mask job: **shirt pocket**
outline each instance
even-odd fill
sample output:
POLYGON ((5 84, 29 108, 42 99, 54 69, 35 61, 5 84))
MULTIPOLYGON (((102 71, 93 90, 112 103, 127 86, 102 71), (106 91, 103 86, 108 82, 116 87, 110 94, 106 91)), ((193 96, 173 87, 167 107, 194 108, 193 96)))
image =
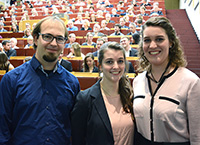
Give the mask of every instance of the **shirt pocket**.
POLYGON ((160 119, 164 121, 171 119, 170 120, 174 118, 176 114, 178 108, 180 104, 180 102, 174 98, 169 97, 165 96, 159 96, 158 101, 159 102, 155 103, 154 114, 157 119, 160 119))
POLYGON ((143 118, 144 117, 144 113, 146 109, 144 108, 146 108, 144 104, 145 98, 145 96, 141 95, 137 95, 139 96, 135 96, 133 101, 134 115, 136 118, 143 118))

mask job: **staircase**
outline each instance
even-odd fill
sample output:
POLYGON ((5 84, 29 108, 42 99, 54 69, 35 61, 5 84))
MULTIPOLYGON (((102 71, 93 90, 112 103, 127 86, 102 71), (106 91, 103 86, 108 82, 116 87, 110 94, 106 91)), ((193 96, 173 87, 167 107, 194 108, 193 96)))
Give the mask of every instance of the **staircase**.
POLYGON ((166 15, 168 19, 169 19, 176 30, 177 33, 181 41, 181 43, 184 49, 185 55, 188 62, 187 68, 189 69, 195 73, 200 77, 200 45, 198 41, 197 37, 190 22, 184 9, 177 9, 175 10, 166 10, 166 15))

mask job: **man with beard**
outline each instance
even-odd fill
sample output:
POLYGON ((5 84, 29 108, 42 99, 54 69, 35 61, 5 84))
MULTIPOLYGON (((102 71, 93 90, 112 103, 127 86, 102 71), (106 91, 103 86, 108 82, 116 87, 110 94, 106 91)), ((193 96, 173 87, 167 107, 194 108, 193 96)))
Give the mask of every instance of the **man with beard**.
POLYGON ((62 20, 55 16, 51 16, 45 18, 38 22, 32 34, 34 41, 34 48, 36 52, 32 59, 24 64, 5 74, 1 81, 0 86, 0 144, 8 144, 17 145, 21 144, 32 145, 50 144, 63 145, 69 145, 70 143, 71 132, 70 123, 70 115, 74 102, 75 97, 80 90, 78 79, 59 64, 58 58, 64 47, 68 33, 64 23, 62 20))
POLYGON ((3 49, 6 54, 8 58, 8 59, 12 56, 16 56, 17 54, 16 55, 16 50, 12 48, 11 47, 11 42, 8 40, 3 40, 2 43, 3 49))

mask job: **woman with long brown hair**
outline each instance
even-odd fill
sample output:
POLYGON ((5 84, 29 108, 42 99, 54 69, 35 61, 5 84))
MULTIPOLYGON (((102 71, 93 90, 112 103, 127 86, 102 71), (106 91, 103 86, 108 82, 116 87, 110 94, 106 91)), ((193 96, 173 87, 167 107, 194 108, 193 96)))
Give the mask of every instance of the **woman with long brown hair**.
POLYGON ((83 69, 80 71, 85 72, 92 72, 90 73, 95 72, 99 72, 98 67, 95 65, 94 56, 92 53, 87 53, 84 59, 83 64, 83 69))
POLYGON ((8 60, 8 57, 7 56, 4 52, 0 52, 0 70, 5 70, 7 72, 15 68, 14 67, 8 60))
POLYGON ((75 145, 133 145, 133 137, 134 127, 133 116, 132 99, 133 93, 128 79, 125 72, 126 62, 125 52, 122 46, 115 42, 109 42, 102 45, 98 55, 98 59, 100 67, 100 70, 102 74, 102 78, 98 82, 88 89, 80 92, 76 98, 75 104, 71 114, 72 122, 72 144, 75 145))

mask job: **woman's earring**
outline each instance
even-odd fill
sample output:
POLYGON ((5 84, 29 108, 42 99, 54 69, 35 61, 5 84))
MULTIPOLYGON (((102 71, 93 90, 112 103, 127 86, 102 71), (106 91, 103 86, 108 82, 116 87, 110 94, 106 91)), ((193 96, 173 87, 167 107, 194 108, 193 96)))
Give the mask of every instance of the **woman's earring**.
POLYGON ((174 44, 172 42, 172 44, 169 48, 169 49, 173 48, 174 44))

